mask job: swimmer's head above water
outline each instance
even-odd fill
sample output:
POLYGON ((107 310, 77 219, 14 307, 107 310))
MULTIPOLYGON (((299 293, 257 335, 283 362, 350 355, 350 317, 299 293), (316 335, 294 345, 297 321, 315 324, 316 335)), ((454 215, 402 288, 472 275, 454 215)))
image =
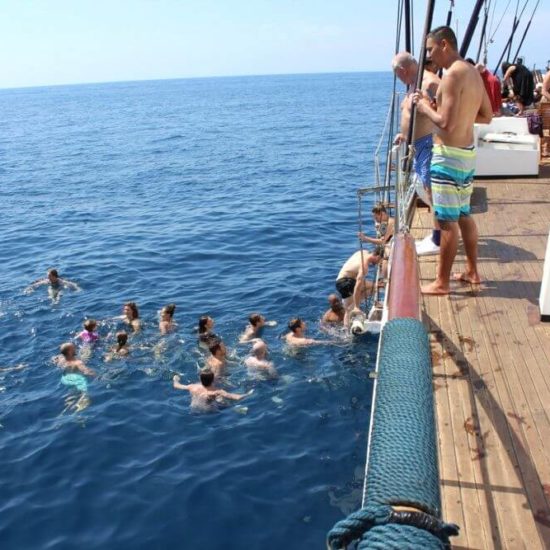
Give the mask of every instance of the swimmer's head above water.
POLYGON ((199 334, 203 334, 207 332, 212 329, 214 325, 214 321, 211 317, 207 316, 203 316, 199 318, 198 329, 199 334))
POLYGON ((210 353, 215 357, 221 357, 225 356, 226 352, 225 344, 224 344, 221 340, 217 339, 210 343, 209 348, 210 353))
POLYGON ((334 311, 339 311, 344 309, 344 307, 341 298, 335 294, 330 294, 328 297, 328 301, 331 309, 334 311))
POLYGON ((97 321, 93 319, 87 319, 84 323, 83 325, 85 330, 89 332, 93 332, 97 327, 97 321))
POLYGON ((128 334, 123 331, 121 331, 116 333, 116 338, 119 349, 127 345, 128 338, 128 334))
POLYGON ((209 369, 203 369, 205 370, 201 370, 199 377, 202 385, 205 387, 209 387, 213 384, 215 376, 213 371, 209 369))
POLYGON ((257 313, 254 313, 249 316, 249 321, 251 325, 255 328, 260 328, 265 325, 265 319, 261 314, 257 313))
POLYGON ((290 320, 288 324, 288 328, 295 334, 301 330, 305 330, 306 326, 306 323, 300 318, 294 318, 290 320))
POLYGON ((59 277, 58 270, 54 268, 52 268, 48 270, 47 277, 50 283, 56 285, 59 281, 59 277))
POLYGON ((61 356, 62 354, 64 358, 69 361, 75 358, 76 353, 76 349, 74 344, 70 342, 68 342, 63 344, 60 346, 60 350, 61 356))
POLYGON ((128 302, 124 304, 123 308, 123 312, 126 317, 130 320, 137 319, 139 318, 139 311, 136 303, 134 302, 128 302))
POLYGON ((161 311, 161 316, 163 320, 171 320, 173 316, 176 309, 176 305, 174 304, 169 304, 165 306, 164 306, 161 311))
POLYGON ((252 347, 252 354, 258 359, 264 359, 267 353, 267 345, 261 340, 257 340, 252 347))

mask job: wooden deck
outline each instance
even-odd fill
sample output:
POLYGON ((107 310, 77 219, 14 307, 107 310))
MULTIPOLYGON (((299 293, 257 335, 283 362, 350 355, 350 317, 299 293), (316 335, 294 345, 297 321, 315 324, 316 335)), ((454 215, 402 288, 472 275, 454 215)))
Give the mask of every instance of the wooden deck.
MULTIPOLYGON (((484 283, 479 291, 456 282, 450 297, 423 297, 423 318, 432 342, 433 373, 438 429, 440 473, 444 519, 461 525, 461 535, 453 540, 453 549, 550 549, 550 323, 540 323, 537 306, 550 221, 550 166, 542 167, 540 179, 477 181, 472 204, 479 231, 479 267, 484 283)), ((426 209, 419 209, 415 217, 413 233, 416 237, 424 236, 431 226, 431 217, 426 209)), ((421 285, 434 278, 437 256, 420 258, 421 285)), ((458 272, 464 265, 463 250, 460 246, 454 269, 458 272)))

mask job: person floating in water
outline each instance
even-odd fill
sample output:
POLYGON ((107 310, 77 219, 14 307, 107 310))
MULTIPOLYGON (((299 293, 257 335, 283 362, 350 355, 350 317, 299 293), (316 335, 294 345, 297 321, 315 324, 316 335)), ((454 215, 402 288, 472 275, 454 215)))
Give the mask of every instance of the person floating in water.
POLYGON ((121 331, 116 333, 117 344, 111 348, 110 352, 105 356, 105 361, 110 361, 114 359, 119 358, 126 357, 130 352, 128 344, 128 333, 124 331, 121 331))
POLYGON ((240 343, 245 343, 255 339, 261 338, 263 333, 264 326, 276 326, 277 323, 274 321, 266 321, 265 317, 258 313, 254 313, 249 316, 249 324, 241 336, 239 340, 240 343))
POLYGON ((199 318, 198 329, 198 335, 199 346, 203 347, 208 349, 213 342, 217 341, 221 341, 221 338, 212 332, 215 323, 213 319, 209 316, 203 316, 199 318))
POLYGON ((207 358, 206 364, 207 368, 213 371, 217 378, 226 375, 227 355, 227 351, 224 343, 220 340, 215 340, 210 343, 209 349, 211 356, 207 358))
POLYGON ((180 376, 176 374, 173 378, 173 387, 176 389, 189 391, 191 395, 191 407, 205 411, 211 411, 216 409, 216 404, 223 404, 224 400, 240 401, 254 391, 251 390, 245 394, 230 393, 222 389, 217 389, 213 384, 216 376, 212 370, 206 369, 199 372, 200 383, 185 385, 180 383, 180 376))
POLYGON ((89 319, 84 322, 84 329, 80 334, 79 332, 78 338, 85 344, 91 344, 96 342, 99 340, 99 336, 96 331, 97 325, 97 321, 93 319, 89 319))
POLYGON ((176 309, 176 304, 168 304, 161 309, 160 316, 159 329, 161 334, 166 334, 170 332, 175 328, 175 324, 173 320, 173 316, 176 309))
POLYGON ((333 342, 322 340, 318 340, 304 337, 307 327, 306 322, 299 318, 294 318, 289 321, 288 326, 290 332, 285 335, 285 340, 288 345, 293 346, 300 346, 320 344, 330 344, 333 342))
POLYGON ((82 393, 77 401, 71 400, 67 400, 67 407, 72 406, 78 411, 85 409, 90 403, 89 399, 87 395, 88 389, 88 383, 86 377, 96 375, 95 371, 85 366, 84 362, 76 357, 76 346, 72 343, 68 342, 60 345, 60 354, 54 358, 54 362, 64 371, 60 382, 65 386, 72 387, 82 393))
POLYGON ((77 291, 82 290, 76 283, 60 277, 57 269, 53 268, 48 270, 46 278, 39 279, 32 283, 25 289, 25 293, 28 294, 32 293, 35 289, 41 286, 49 285, 48 292, 49 295, 52 300, 56 300, 59 296, 60 291, 64 288, 66 288, 77 291))
POLYGON ((328 297, 329 308, 324 314, 321 320, 323 324, 342 324, 344 320, 345 313, 345 309, 343 305, 342 300, 335 294, 330 294, 328 297))
POLYGON ((348 327, 350 312, 358 310, 362 300, 367 293, 372 293, 373 289, 373 283, 369 282, 371 286, 367 286, 365 276, 368 272, 370 265, 375 265, 380 261, 381 257, 376 250, 372 253, 359 250, 347 259, 340 271, 337 277, 335 285, 337 290, 342 297, 345 310, 344 325, 348 327))
POLYGON ((244 363, 250 374, 257 374, 271 378, 277 377, 277 372, 272 362, 267 360, 267 356, 268 348, 264 341, 258 338, 251 348, 251 354, 245 359, 244 363))
POLYGON ((131 326, 135 333, 141 331, 141 321, 139 317, 139 311, 136 302, 126 302, 123 307, 123 314, 121 318, 124 322, 131 326))

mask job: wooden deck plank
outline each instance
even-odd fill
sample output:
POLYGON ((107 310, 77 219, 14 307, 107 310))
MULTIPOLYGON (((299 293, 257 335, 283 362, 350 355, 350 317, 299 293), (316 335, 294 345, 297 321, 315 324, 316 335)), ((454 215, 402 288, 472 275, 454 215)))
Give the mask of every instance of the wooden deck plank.
MULTIPOLYGON (((467 288, 460 288, 449 297, 425 297, 423 306, 425 323, 432 334, 434 385, 438 433, 443 513, 445 518, 462 524, 462 533, 452 544, 458 548, 550 548, 550 333, 550 326, 543 324, 533 324, 528 315, 537 301, 550 218, 550 179, 483 181, 478 186, 486 195, 488 208, 482 208, 475 216, 480 232, 480 272, 487 281, 486 288, 476 295, 467 288)), ((417 237, 425 235, 431 223, 429 214, 419 210, 412 229, 417 237)), ((435 257, 420 260, 421 282, 433 279, 435 272, 435 257)), ((455 265, 458 269, 464 260, 460 250, 455 265)))

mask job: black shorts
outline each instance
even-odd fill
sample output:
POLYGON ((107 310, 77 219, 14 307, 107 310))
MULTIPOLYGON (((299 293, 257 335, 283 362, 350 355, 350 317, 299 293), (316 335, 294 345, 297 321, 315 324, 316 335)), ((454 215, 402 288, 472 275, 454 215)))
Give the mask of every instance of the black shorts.
POLYGON ((335 284, 337 290, 343 299, 350 298, 353 294, 356 283, 355 279, 348 277, 344 277, 337 280, 335 284))

